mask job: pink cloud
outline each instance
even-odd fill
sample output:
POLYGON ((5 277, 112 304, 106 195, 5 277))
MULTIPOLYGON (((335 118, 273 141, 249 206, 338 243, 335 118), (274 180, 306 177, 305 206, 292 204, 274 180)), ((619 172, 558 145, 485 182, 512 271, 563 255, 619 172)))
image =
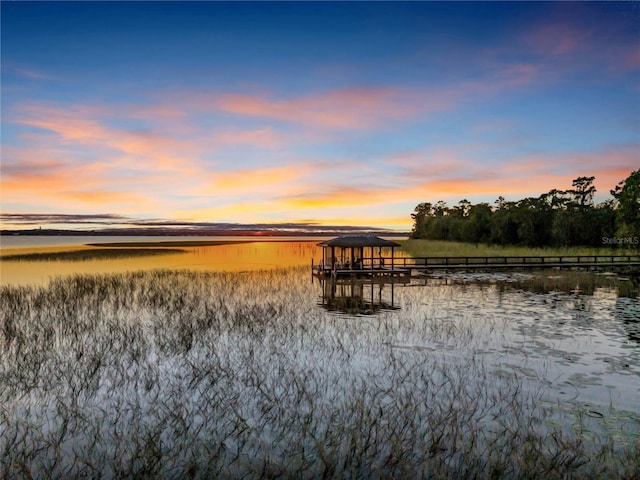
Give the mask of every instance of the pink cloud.
POLYGON ((416 88, 357 88, 322 92, 301 96, 277 99, 267 94, 236 94, 182 95, 180 100, 197 108, 216 109, 233 115, 279 120, 305 126, 330 130, 353 130, 372 129, 394 125, 428 115, 458 108, 463 103, 501 94, 509 89, 520 88, 538 81, 543 74, 542 67, 529 63, 521 62, 516 64, 496 65, 489 77, 471 80, 464 80, 444 86, 416 88))
POLYGON ((188 138, 178 138, 181 132, 177 131, 171 136, 165 135, 159 131, 149 130, 134 131, 108 126, 104 118, 119 113, 116 109, 110 110, 104 107, 78 105, 65 108, 34 104, 20 106, 17 116, 12 122, 39 128, 57 134, 61 141, 58 145, 59 148, 71 148, 85 146, 104 156, 110 151, 112 156, 114 150, 136 158, 135 163, 151 168, 165 168, 183 170, 191 165, 188 155, 194 155, 202 148, 188 138))
POLYGON ((548 74, 556 76, 560 73, 594 68, 613 74, 622 74, 640 68, 640 51, 638 47, 637 26, 637 19, 618 15, 595 19, 596 15, 602 17, 602 12, 590 11, 588 4, 577 8, 556 4, 556 10, 548 19, 533 26, 522 34, 520 39, 521 53, 528 53, 538 56, 540 65, 544 66, 548 74))
POLYGON ((149 203, 143 194, 128 192, 119 185, 104 167, 92 164, 76 166, 46 158, 46 152, 41 150, 32 152, 38 158, 23 158, 17 168, 3 166, 2 187, 2 201, 9 203, 35 204, 40 207, 45 206, 68 209, 70 211, 78 211, 83 209, 86 203, 102 203, 103 207, 128 204, 144 205, 149 203))
POLYGON ((491 175, 487 175, 486 167, 452 149, 445 149, 425 155, 414 152, 392 157, 388 160, 408 169, 402 174, 389 177, 386 186, 379 186, 371 182, 356 186, 345 184, 336 184, 321 186, 308 185, 294 194, 285 196, 281 199, 291 208, 306 210, 360 206, 373 206, 438 200, 457 201, 465 197, 484 196, 490 203, 501 194, 516 200, 529 196, 537 196, 553 189, 570 189, 573 178, 594 175, 600 198, 609 197, 609 190, 626 177, 637 167, 637 154, 640 144, 623 147, 614 147, 595 152, 576 152, 564 155, 548 154, 517 158, 511 162, 491 167, 491 175))
POLYGON ((304 173, 306 169, 304 165, 297 165, 295 166, 269 167, 262 168, 242 169, 236 169, 229 171, 221 171, 211 172, 209 176, 212 182, 211 191, 216 192, 223 192, 227 194, 269 192, 273 192, 275 188, 281 188, 285 185, 301 177, 304 173))
MULTIPOLYGON (((2 178, 2 190, 3 204, 34 204, 35 208, 51 205, 77 212, 89 204, 101 204, 110 211, 126 213, 132 210, 144 208, 154 210, 167 203, 166 195, 188 195, 190 190, 206 180, 207 173, 199 162, 196 155, 202 147, 175 132, 172 138, 152 129, 135 131, 110 126, 105 119, 120 113, 117 108, 77 105, 65 108, 56 106, 32 103, 16 109, 11 122, 44 130, 20 135, 21 143, 3 149, 2 178)), ((128 117, 122 117, 126 124, 128 117)))
POLYGON ((274 99, 267 96, 232 94, 221 94, 215 100, 215 107, 231 114, 266 118, 331 129, 357 129, 374 127, 391 120, 411 117, 420 111, 411 100, 411 93, 389 88, 356 88, 326 92, 289 99, 274 99))
POLYGON ((244 144, 266 149, 273 149, 281 147, 285 142, 285 136, 270 127, 260 129, 250 130, 227 129, 216 133, 213 137, 214 143, 226 145, 240 145, 244 144))
POLYGON ((609 71, 618 74, 622 74, 640 69, 640 48, 636 41, 636 44, 624 45, 611 45, 603 49, 602 55, 606 57, 609 71))
POLYGON ((593 29, 583 28, 573 23, 558 21, 540 24, 535 27, 524 35, 524 41, 534 52, 542 54, 558 56, 573 53, 585 47, 590 43, 594 33, 593 29))

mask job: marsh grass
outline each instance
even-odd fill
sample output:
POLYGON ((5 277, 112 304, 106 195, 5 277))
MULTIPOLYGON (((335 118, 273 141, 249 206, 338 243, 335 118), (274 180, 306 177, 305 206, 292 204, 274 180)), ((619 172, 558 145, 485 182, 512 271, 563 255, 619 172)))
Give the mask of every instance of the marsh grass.
MULTIPOLYGON (((246 273, 206 273, 159 271, 56 279, 45 287, 1 287, 0 292, 0 477, 5 478, 271 478, 282 477, 309 478, 633 478, 640 466, 640 417, 633 412, 608 429, 595 430, 587 410, 571 411, 544 400, 544 392, 516 369, 496 373, 475 350, 485 334, 500 336, 500 321, 481 334, 473 325, 473 317, 461 322, 448 321, 453 312, 434 306, 421 310, 409 292, 402 306, 408 318, 389 311, 374 317, 333 316, 315 305, 318 290, 308 278, 308 268, 246 273)), ((447 299, 434 297, 434 304, 447 299)))
POLYGON ((92 249, 86 249, 57 252, 38 252, 19 254, 12 254, 0 256, 0 261, 12 262, 25 261, 23 262, 40 261, 81 261, 104 260, 153 256, 172 254, 186 253, 186 250, 175 248, 94 248, 92 249))
POLYGON ((551 247, 538 248, 519 246, 505 246, 434 240, 411 239, 399 241, 402 251, 413 257, 456 256, 551 256, 562 255, 566 256, 587 255, 622 255, 639 253, 637 247, 627 249, 604 247, 600 248, 584 247, 557 248, 551 247))
POLYGON ((426 282, 441 282, 450 284, 481 283, 495 283, 501 291, 508 291, 517 288, 540 294, 557 293, 592 295, 599 289, 615 291, 617 297, 640 298, 640 278, 606 273, 597 273, 581 270, 567 270, 539 269, 533 274, 529 272, 485 273, 468 272, 464 273, 445 273, 441 272, 425 274, 420 277, 426 282))
POLYGON ((238 245, 252 243, 252 240, 168 240, 164 241, 138 241, 116 242, 90 243, 86 244, 89 246, 102 247, 194 247, 213 246, 238 245))
POLYGON ((518 286, 532 292, 544 294, 556 292, 592 295, 599 289, 607 289, 615 292, 618 297, 640 298, 640 284, 637 278, 628 278, 623 276, 600 274, 577 270, 560 272, 551 270, 543 270, 537 272, 529 278, 511 282, 510 287, 518 286))

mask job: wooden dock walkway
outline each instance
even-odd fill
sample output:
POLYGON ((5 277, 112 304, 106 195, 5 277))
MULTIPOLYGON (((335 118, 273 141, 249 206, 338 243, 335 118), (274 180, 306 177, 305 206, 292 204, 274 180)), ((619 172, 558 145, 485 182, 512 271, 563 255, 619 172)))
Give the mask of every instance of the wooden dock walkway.
POLYGON ((548 268, 563 269, 585 269, 617 271, 622 270, 632 273, 640 273, 640 254, 630 254, 626 255, 598 255, 526 256, 467 256, 445 257, 398 257, 391 259, 385 259, 384 264, 375 263, 375 259, 364 258, 358 266, 344 266, 331 268, 321 265, 312 265, 312 271, 316 274, 324 276, 410 276, 415 272, 450 271, 483 271, 548 268))
POLYGON ((608 255, 546 256, 495 256, 441 257, 401 258, 395 259, 394 266, 420 271, 439 270, 472 270, 551 268, 615 268, 619 267, 640 269, 640 254, 636 255, 608 255))

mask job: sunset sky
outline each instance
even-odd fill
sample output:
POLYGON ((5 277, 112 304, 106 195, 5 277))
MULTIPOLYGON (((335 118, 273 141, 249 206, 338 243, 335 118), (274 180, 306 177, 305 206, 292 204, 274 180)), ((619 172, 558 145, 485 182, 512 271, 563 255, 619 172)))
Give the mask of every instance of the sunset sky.
MULTIPOLYGON (((410 3, 90 2, 52 3, 2 1, 2 128, 1 203, 4 228, 33 228, 27 214, 72 215, 90 222, 85 227, 153 221, 262 223, 309 222, 325 225, 354 225, 409 230, 411 212, 420 201, 495 201, 500 194, 510 200, 571 187, 572 178, 594 174, 599 200, 640 165, 640 11, 639 2, 410 3)), ((68 226, 60 216, 59 223, 35 223, 44 226, 68 226)))

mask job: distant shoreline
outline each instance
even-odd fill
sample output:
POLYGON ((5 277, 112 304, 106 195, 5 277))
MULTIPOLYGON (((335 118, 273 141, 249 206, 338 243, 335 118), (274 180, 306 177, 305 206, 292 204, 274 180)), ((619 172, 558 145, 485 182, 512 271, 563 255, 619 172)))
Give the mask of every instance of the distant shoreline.
POLYGON ((124 248, 120 249, 110 248, 100 248, 96 249, 85 249, 56 252, 34 252, 22 254, 13 254, 0 256, 0 262, 59 261, 72 261, 70 262, 97 260, 110 260, 126 258, 132 258, 144 256, 156 256, 161 255, 186 253, 186 250, 174 248, 124 248))
POLYGON ((348 234, 372 234, 387 237, 409 237, 409 232, 365 230, 351 229, 328 231, 260 231, 238 230, 200 230, 196 231, 188 230, 123 229, 113 230, 86 231, 80 230, 41 229, 30 229, 26 230, 0 230, 0 236, 89 236, 102 237, 109 236, 138 237, 150 236, 167 237, 201 237, 205 236, 216 237, 250 237, 254 238, 291 237, 333 237, 348 234))
MULTIPOLYGON (((86 246, 99 247, 189 247, 212 246, 217 246, 253 243, 260 240, 254 239, 250 240, 229 241, 223 240, 218 241, 214 240, 204 240, 200 241, 196 240, 192 241, 187 240, 165 241, 144 241, 96 243, 87 243, 86 246)), ((291 240, 268 240, 271 242, 288 242, 291 240)), ((313 242, 316 240, 298 240, 301 241, 313 242)))

